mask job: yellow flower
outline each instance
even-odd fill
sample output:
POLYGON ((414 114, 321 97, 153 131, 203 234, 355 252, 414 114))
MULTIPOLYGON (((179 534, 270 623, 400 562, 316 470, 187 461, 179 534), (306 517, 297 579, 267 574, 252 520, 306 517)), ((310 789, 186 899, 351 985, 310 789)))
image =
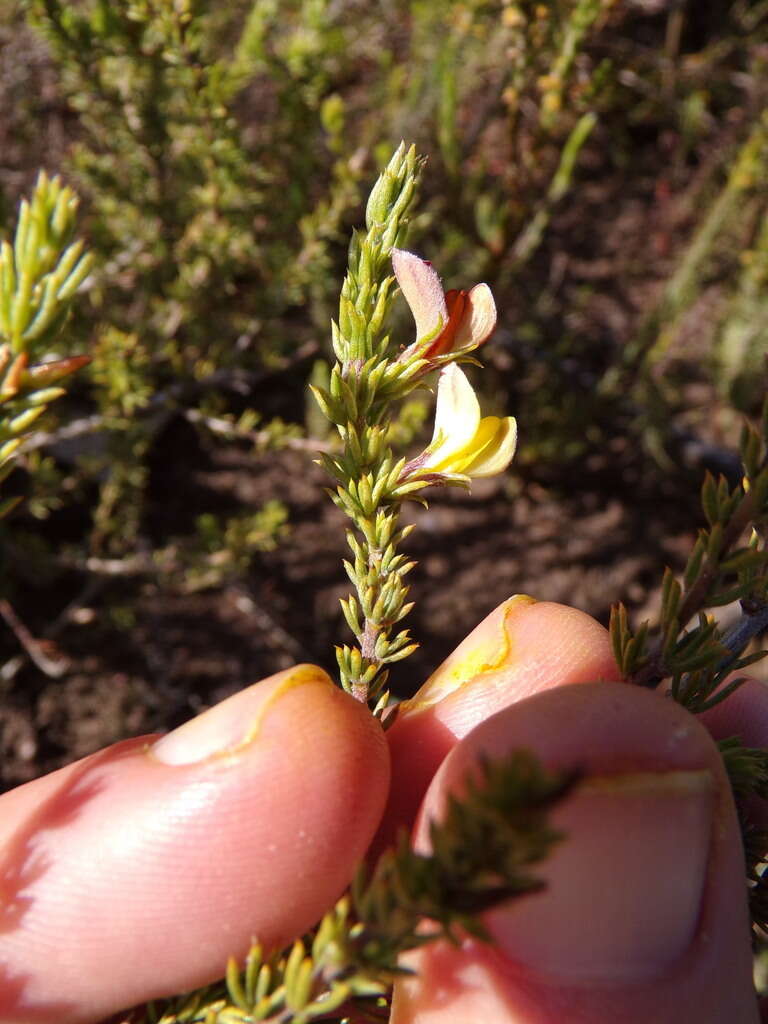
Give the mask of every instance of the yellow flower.
POLYGON ((399 286, 413 314, 416 325, 416 341, 403 352, 399 359, 406 360, 415 356, 428 360, 438 356, 473 351, 488 339, 496 324, 496 309, 492 294, 487 284, 479 284, 468 290, 450 290, 444 293, 439 276, 431 264, 412 253, 394 248, 392 254, 393 269, 399 286))
POLYGON ((438 384, 434 434, 431 443, 423 453, 406 466, 403 476, 434 476, 476 478, 493 476, 505 470, 511 461, 516 447, 516 420, 512 417, 481 417, 479 402, 472 387, 463 371, 454 363, 441 370, 438 384))

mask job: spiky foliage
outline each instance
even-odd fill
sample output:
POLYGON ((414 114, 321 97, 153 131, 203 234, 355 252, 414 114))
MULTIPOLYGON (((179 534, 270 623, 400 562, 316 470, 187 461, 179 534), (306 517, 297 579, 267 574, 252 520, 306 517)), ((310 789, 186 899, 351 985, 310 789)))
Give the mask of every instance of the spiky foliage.
POLYGON ((750 908, 756 938, 763 938, 768 924, 768 881, 765 877, 765 867, 768 860, 768 830, 753 823, 750 817, 749 797, 756 796, 763 800, 768 799, 768 754, 764 748, 746 748, 737 736, 719 742, 719 746, 740 813, 750 908))
POLYGON ((624 676, 630 681, 651 688, 670 678, 670 694, 693 712, 703 712, 725 698, 738 684, 723 685, 728 676, 764 656, 764 652, 744 655, 752 639, 768 627, 768 401, 764 403, 761 428, 746 424, 742 435, 743 481, 731 488, 723 476, 717 481, 708 474, 702 488, 702 509, 708 525, 700 530, 680 583, 669 569, 665 573, 659 622, 652 627, 646 622, 634 633, 629 627, 626 611, 620 604, 612 615, 611 634, 616 659, 624 676), (724 631, 705 610, 740 601, 742 616, 734 626, 724 631))
POLYGON ((362 701, 381 699, 377 707, 384 707, 388 664, 406 658, 415 647, 407 630, 391 633, 410 609, 404 578, 414 565, 396 550, 409 531, 398 527, 400 504, 430 484, 469 486, 471 477, 493 475, 504 470, 514 454, 516 430, 513 418, 481 417, 479 404, 469 381, 453 363, 464 359, 488 338, 497 322, 495 304, 488 285, 444 293, 440 278, 428 262, 395 248, 406 231, 408 213, 421 166, 414 151, 401 145, 371 192, 366 211, 367 234, 353 234, 348 272, 342 289, 338 324, 333 323, 332 338, 336 358, 327 387, 311 387, 323 413, 336 426, 343 445, 341 454, 323 454, 321 462, 338 483, 332 499, 355 524, 347 538, 355 560, 344 564, 356 593, 341 601, 345 618, 359 645, 336 648, 342 686, 362 701), (406 398, 432 370, 440 370, 434 440, 420 456, 410 462, 395 459, 389 441, 396 401, 406 398), (395 277, 414 316, 417 339, 394 354, 384 329, 395 277), (386 273, 391 254, 396 277, 386 273))
MULTIPOLYGON (((59 382, 89 361, 88 355, 48 359, 53 340, 57 337, 68 316, 72 299, 88 273, 92 262, 81 241, 73 239, 78 200, 71 189, 63 186, 59 178, 50 179, 44 172, 39 175, 31 200, 22 200, 14 241, 3 241, 0 251, 0 480, 5 479, 13 467, 18 449, 34 424, 51 403, 66 392, 59 382), (31 366, 30 360, 43 360, 31 366)), ((0 504, 0 518, 19 500, 12 497, 0 504)))
MULTIPOLYGON (((652 688, 664 683, 671 697, 694 713, 702 713, 729 697, 744 681, 738 673, 766 655, 766 650, 748 651, 753 640, 768 629, 768 399, 765 400, 760 427, 744 424, 741 447, 744 472, 741 482, 732 488, 722 476, 718 481, 708 474, 702 488, 702 510, 708 526, 700 530, 680 582, 668 568, 663 579, 661 608, 657 624, 646 622, 633 632, 623 604, 612 609, 611 634, 616 661, 627 681, 652 688), (706 610, 739 601, 741 612, 737 621, 726 629, 706 610)), ((745 748, 737 737, 724 741, 720 747, 740 811, 753 916, 756 927, 764 930, 768 924, 768 905, 762 875, 768 852, 768 834, 751 826, 747 799, 750 795, 767 796, 768 750, 745 748)))

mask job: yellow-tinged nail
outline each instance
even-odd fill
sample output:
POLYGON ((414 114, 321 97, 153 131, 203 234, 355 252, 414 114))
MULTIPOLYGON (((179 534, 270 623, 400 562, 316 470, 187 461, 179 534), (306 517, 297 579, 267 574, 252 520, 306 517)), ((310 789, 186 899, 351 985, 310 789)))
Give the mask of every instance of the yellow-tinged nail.
POLYGON ((536 598, 522 594, 513 596, 499 606, 477 626, 429 678, 412 699, 404 702, 399 706, 399 715, 418 712, 437 703, 468 684, 481 681, 489 675, 510 664, 512 657, 512 645, 508 626, 511 616, 524 608, 536 603, 536 598))
POLYGON ((298 687, 313 683, 333 686, 331 679, 321 668, 310 664, 301 664, 266 679, 255 685, 237 693, 199 715, 163 737, 148 749, 148 753, 157 760, 167 765, 186 765, 203 761, 210 758, 234 758, 257 739, 267 717, 279 701, 298 687))

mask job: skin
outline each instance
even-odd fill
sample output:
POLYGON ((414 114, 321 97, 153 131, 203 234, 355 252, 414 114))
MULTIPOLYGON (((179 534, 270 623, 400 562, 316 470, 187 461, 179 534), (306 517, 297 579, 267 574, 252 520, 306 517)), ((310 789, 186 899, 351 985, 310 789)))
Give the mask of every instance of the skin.
POLYGON ((753 1024, 760 1019, 753 990, 742 856, 734 808, 712 736, 743 730, 748 743, 768 745, 768 691, 754 681, 701 723, 663 696, 618 683, 606 632, 591 618, 564 606, 513 598, 487 617, 406 706, 385 736, 367 711, 311 666, 298 666, 247 689, 167 736, 130 739, 0 797, 0 1024, 95 1024, 128 1005, 195 987, 220 976, 228 955, 244 955, 254 934, 270 947, 301 933, 339 896, 368 847, 382 848, 398 825, 414 826, 414 843, 427 849, 429 821, 441 815, 447 793, 460 791, 479 754, 498 756, 521 747, 532 748, 550 768, 579 768, 581 783, 554 816, 568 836, 542 868, 550 888, 486 915, 496 944, 428 945, 409 961, 420 973, 396 988, 392 1024, 435 1024, 479 1020, 487 1024, 661 1024, 683 1020, 753 1024))

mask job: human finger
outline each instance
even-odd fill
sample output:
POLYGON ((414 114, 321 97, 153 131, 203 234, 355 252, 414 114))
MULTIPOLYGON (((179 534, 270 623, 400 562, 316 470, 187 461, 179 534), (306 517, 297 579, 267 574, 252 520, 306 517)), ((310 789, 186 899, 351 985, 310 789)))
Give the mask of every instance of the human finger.
POLYGON ((335 687, 322 670, 306 664, 278 674, 231 697, 165 737, 143 737, 116 745, 0 797, 0 879, 0 1020, 9 1024, 70 1024, 95 1021, 136 1002, 184 991, 220 977, 229 955, 243 956, 255 935, 267 948, 281 945, 313 924, 346 886, 376 827, 389 783, 388 751, 380 727, 365 708, 335 687))

